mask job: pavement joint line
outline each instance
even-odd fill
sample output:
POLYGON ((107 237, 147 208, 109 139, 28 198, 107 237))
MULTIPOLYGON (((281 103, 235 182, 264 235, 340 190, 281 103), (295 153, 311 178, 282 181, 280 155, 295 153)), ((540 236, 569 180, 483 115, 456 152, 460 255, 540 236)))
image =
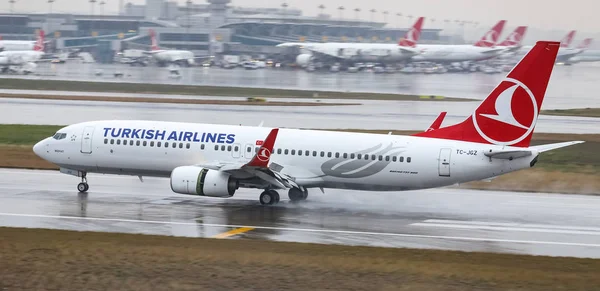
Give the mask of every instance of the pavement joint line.
POLYGON ((5 213, 0 213, 0 216, 28 217, 45 218, 66 219, 95 221, 124 222, 156 224, 187 225, 196 225, 208 227, 245 228, 253 228, 257 230, 269 230, 292 231, 330 234, 367 235, 412 238, 421 238, 447 240, 455 240, 479 242, 513 243, 522 244, 532 244, 551 245, 568 246, 591 247, 600 248, 600 244, 569 242, 540 241, 530 240, 495 239, 491 238, 465 237, 455 236, 429 235, 402 233, 371 232, 363 231, 338 230, 330 229, 291 228, 287 227, 252 226, 244 225, 210 224, 201 224, 193 222, 154 221, 150 220, 139 220, 129 219, 107 218, 83 217, 67 216, 45 215, 27 214, 5 213))

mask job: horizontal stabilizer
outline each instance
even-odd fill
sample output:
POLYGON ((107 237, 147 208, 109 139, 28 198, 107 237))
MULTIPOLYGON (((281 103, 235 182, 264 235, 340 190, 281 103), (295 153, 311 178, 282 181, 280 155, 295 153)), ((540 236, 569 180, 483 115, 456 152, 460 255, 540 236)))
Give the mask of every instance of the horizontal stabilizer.
POLYGON ((501 159, 506 159, 511 160, 513 159, 520 158, 532 155, 532 151, 528 150, 488 150, 490 151, 484 153, 484 155, 490 157, 490 158, 501 159))
POLYGON ((534 149, 541 153, 544 152, 556 149, 578 144, 584 143, 586 141, 569 141, 571 142, 566 142, 549 144, 534 146, 529 147, 533 149, 534 149))

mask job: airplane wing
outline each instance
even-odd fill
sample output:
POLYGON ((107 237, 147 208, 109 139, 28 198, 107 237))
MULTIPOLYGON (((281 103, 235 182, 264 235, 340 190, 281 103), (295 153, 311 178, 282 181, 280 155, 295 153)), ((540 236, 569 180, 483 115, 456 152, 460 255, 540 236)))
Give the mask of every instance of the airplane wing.
POLYGON ((270 164, 270 158, 279 129, 276 128, 272 130, 264 141, 263 144, 248 163, 226 163, 220 162, 197 164, 193 166, 201 167, 214 170, 226 172, 235 177, 243 178, 256 177, 278 188, 284 189, 286 188, 299 187, 294 178, 282 173, 277 170, 280 166, 270 164))

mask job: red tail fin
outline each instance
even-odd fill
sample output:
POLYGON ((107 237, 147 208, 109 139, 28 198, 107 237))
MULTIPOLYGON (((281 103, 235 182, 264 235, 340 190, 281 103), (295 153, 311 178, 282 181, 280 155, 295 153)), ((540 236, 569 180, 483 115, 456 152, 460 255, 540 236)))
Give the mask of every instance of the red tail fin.
POLYGON ((431 131, 421 133, 416 136, 490 144, 523 147, 529 146, 532 135, 556 58, 560 44, 556 42, 539 41, 480 105, 470 117, 461 123, 431 131))
POLYGON ((498 45, 501 46, 520 46, 521 43, 527 30, 527 26, 519 26, 502 42, 498 45))
POLYGON ((584 50, 589 48, 591 44, 593 39, 591 38, 587 38, 582 41, 582 43, 576 48, 584 50))
POLYGON ((572 41, 574 38, 576 31, 574 30, 570 31, 560 42, 561 43, 560 47, 568 47, 571 45, 572 41))
POLYGON ((443 121, 447 113, 448 112, 441 112, 440 114, 426 131, 426 132, 429 131, 435 130, 440 128, 443 121))
POLYGON ((491 29, 477 42, 473 45, 480 47, 492 47, 496 45, 503 30, 506 21, 505 20, 501 20, 491 29))
POLYGON ((35 51, 44 51, 44 44, 45 34, 44 30, 39 30, 39 34, 38 34, 36 42, 33 49, 35 51))
POLYGON ((412 27, 406 34, 404 38, 399 42, 399 46, 410 47, 415 47, 419 40, 424 20, 424 17, 419 17, 415 23, 412 27))
POLYGON ((269 134, 264 141, 256 154, 246 166, 266 168, 268 165, 270 158, 279 129, 276 128, 271 130, 269 134))
POLYGON ((156 34, 154 30, 152 29, 150 29, 149 32, 151 40, 151 50, 154 51, 159 50, 159 49, 156 38, 156 34))

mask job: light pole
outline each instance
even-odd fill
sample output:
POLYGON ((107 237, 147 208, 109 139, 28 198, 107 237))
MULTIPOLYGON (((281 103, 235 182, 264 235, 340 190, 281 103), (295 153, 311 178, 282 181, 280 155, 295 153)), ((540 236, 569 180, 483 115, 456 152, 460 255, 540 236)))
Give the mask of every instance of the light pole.
POLYGON ((361 10, 360 8, 355 8, 354 10, 355 14, 355 18, 358 22, 359 18, 359 14, 361 10))
POLYGON ((322 16, 323 14, 323 12, 326 7, 324 7, 326 6, 322 4, 317 7, 320 9, 321 13, 322 16))
POLYGON ((101 16, 104 16, 104 6, 106 3, 105 1, 101 1, 99 4, 100 6, 100 10, 101 16))
POLYGON ((387 16, 389 12, 387 11, 383 11, 385 12, 382 12, 384 18, 384 22, 387 26, 387 16))
POLYGON ((376 9, 372 9, 370 10, 371 14, 371 22, 374 22, 374 13, 378 12, 377 11, 376 9))
MULTIPOLYGON (((190 37, 189 31, 191 26, 190 22, 191 12, 191 8, 193 3, 191 0, 187 0, 186 2, 187 8, 187 18, 186 33, 187 45, 189 45, 190 37)), ((211 26, 212 28, 212 23, 211 26)))
POLYGON ((396 13, 397 18, 398 16, 397 23, 397 27, 400 28, 401 26, 401 22, 402 14, 400 13, 396 13))
POLYGON ((11 14, 14 13, 14 5, 16 1, 17 0, 9 0, 10 6, 10 12, 11 14))
POLYGON ((287 9, 289 5, 287 5, 289 4, 285 2, 281 4, 281 6, 283 9, 284 18, 287 18, 287 9))
POLYGON ((92 36, 96 36, 94 34, 94 18, 93 20, 94 15, 95 3, 98 1, 96 0, 89 0, 91 7, 91 18, 90 27, 92 35, 92 36))
POLYGON ((340 20, 343 19, 343 11, 345 10, 344 6, 339 6, 341 7, 338 7, 339 14, 339 18, 340 20))

